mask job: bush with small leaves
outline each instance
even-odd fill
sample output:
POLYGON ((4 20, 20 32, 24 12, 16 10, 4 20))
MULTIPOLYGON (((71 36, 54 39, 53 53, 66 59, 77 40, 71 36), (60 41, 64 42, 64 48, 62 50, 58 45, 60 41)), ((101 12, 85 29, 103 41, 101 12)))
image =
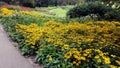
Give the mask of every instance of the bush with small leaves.
POLYGON ((71 9, 67 12, 67 16, 71 18, 79 18, 84 17, 90 15, 88 16, 92 16, 90 17, 94 19, 94 16, 92 15, 96 15, 99 21, 100 20, 108 20, 112 21, 110 20, 120 21, 120 12, 116 9, 111 8, 113 7, 109 7, 104 4, 103 4, 100 2, 92 2, 88 3, 85 3, 81 5, 75 7, 71 9))

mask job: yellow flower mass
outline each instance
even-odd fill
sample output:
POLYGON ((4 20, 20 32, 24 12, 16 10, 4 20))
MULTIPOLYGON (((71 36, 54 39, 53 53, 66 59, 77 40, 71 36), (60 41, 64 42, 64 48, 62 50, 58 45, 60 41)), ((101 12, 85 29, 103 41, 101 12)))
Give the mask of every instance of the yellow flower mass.
POLYGON ((2 8, 0 9, 1 13, 0 16, 4 17, 7 16, 12 16, 16 14, 19 15, 27 15, 35 17, 37 17, 41 15, 39 13, 35 13, 27 11, 23 11, 11 10, 6 8, 2 8))
MULTIPOLYGON (((75 22, 73 23, 63 24, 58 22, 52 21, 48 21, 50 22, 46 22, 44 26, 38 26, 37 24, 33 23, 29 25, 16 24, 16 30, 21 33, 24 37, 25 39, 25 43, 32 45, 37 45, 40 41, 40 40, 44 39, 44 42, 48 43, 46 44, 51 44, 56 47, 60 47, 63 51, 67 50, 67 51, 63 56, 63 58, 70 60, 71 64, 73 65, 80 66, 81 62, 91 62, 91 58, 95 59, 99 64, 103 63, 104 64, 111 64, 110 57, 106 56, 108 55, 108 52, 105 52, 101 51, 101 49, 107 46, 111 46, 115 48, 120 50, 119 47, 120 44, 118 43, 113 43, 118 40, 119 40, 120 36, 120 30, 119 32, 120 23, 118 22, 112 22, 102 21, 98 21, 95 23, 90 22, 82 23, 75 22), (87 49, 83 49, 82 47, 88 47, 87 49), (98 53, 95 55, 91 54, 93 53, 98 53)), ((47 59, 51 60, 54 58, 50 57, 47 59)), ((115 57, 115 55, 111 55, 111 57, 115 57)), ((34 48, 33 46, 32 48, 34 48)), ((117 63, 119 63, 118 61, 117 63)))
POLYGON ((15 13, 14 12, 13 10, 9 10, 6 8, 2 8, 0 11, 1 11, 1 15, 2 17, 7 16, 11 16, 15 13))

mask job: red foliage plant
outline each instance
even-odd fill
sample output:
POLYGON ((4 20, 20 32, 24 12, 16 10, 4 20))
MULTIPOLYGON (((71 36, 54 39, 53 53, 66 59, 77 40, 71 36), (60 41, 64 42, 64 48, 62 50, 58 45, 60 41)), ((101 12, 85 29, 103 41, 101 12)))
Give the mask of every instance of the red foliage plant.
POLYGON ((0 8, 16 8, 17 9, 18 8, 22 10, 26 10, 30 11, 32 9, 30 7, 20 6, 13 5, 7 4, 3 4, 5 5, 0 6, 0 8))

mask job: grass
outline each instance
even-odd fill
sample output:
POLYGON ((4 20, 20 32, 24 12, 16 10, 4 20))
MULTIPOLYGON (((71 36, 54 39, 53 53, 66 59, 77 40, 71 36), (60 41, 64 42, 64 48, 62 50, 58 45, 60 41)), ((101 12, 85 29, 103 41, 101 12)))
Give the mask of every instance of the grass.
POLYGON ((75 6, 69 5, 71 6, 67 5, 69 6, 60 6, 54 7, 48 6, 50 7, 44 7, 38 8, 38 7, 34 9, 40 12, 42 16, 49 16, 58 17, 65 18, 66 16, 67 11, 73 7, 75 6))
POLYGON ((58 7, 58 8, 50 10, 50 12, 54 14, 55 16, 60 17, 66 17, 67 10, 65 10, 60 7, 58 7))

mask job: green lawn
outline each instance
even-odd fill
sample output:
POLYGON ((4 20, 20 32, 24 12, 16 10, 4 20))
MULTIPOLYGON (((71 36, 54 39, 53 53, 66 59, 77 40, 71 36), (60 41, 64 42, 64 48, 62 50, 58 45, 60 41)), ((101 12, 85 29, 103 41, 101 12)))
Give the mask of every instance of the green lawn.
POLYGON ((59 17, 63 18, 67 16, 66 15, 67 11, 73 7, 75 6, 64 6, 50 7, 51 6, 47 7, 35 8, 35 10, 40 11, 41 15, 44 16, 54 16, 52 17, 56 16, 54 17, 59 17))

